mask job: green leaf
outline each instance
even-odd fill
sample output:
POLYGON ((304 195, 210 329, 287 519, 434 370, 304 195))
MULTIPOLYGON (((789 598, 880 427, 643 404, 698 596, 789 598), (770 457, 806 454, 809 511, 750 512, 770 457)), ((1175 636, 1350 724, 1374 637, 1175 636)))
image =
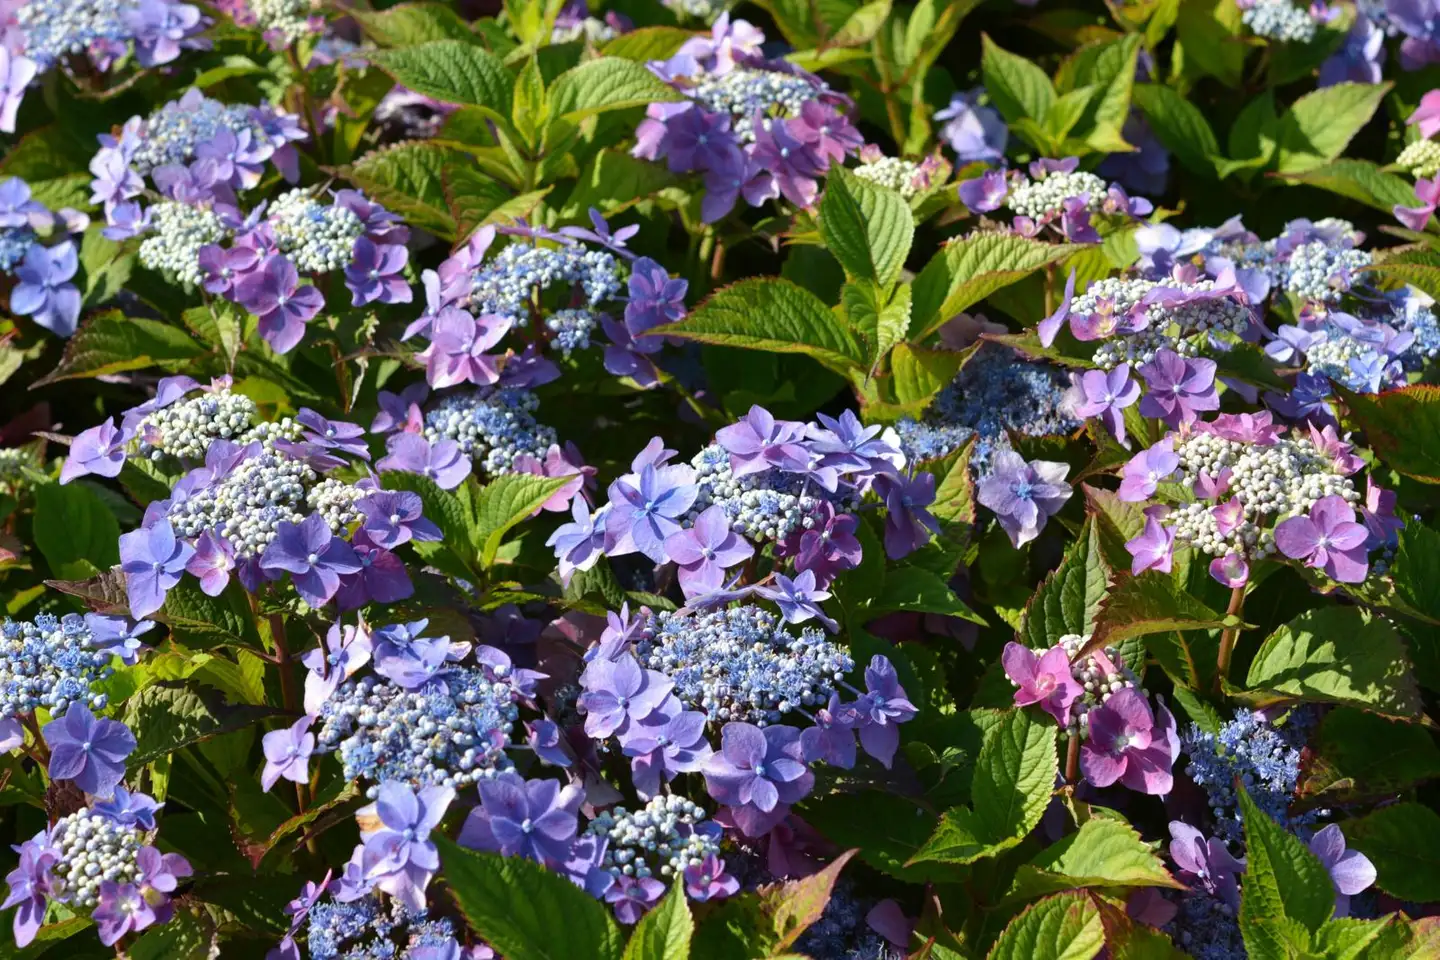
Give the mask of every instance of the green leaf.
POLYGON ((1431 733, 1420 725, 1401 722, 1360 710, 1342 707, 1328 711, 1321 724, 1312 757, 1306 766, 1302 792, 1305 796, 1321 795, 1345 803, 1367 797, 1381 797, 1397 794, 1424 781, 1440 778, 1440 752, 1431 733), (1384 744, 1384 750, 1376 750, 1376 744, 1384 744))
POLYGON ((126 317, 119 310, 107 310, 89 317, 66 343, 64 355, 55 369, 34 383, 36 387, 62 380, 102 376, 157 366, 177 368, 206 354, 204 348, 185 332, 174 325, 143 318, 126 317))
POLYGON ((831 47, 852 47, 864 45, 874 39, 884 25, 891 12, 891 0, 874 0, 854 11, 835 34, 828 40, 831 47))
POLYGON ((1241 38, 1243 29, 1240 10, 1231 0, 1181 0, 1176 23, 1177 36, 1183 48, 1187 71, 1191 68, 1215 77, 1228 86, 1240 86, 1248 48, 1241 38))
POLYGON ((608 217, 644 201, 677 182, 677 177, 669 172, 664 165, 636 159, 623 150, 606 148, 599 151, 582 166, 576 185, 562 210, 562 217, 588 223, 588 209, 595 207, 608 217))
POLYGON ((1421 803, 1403 802, 1378 809, 1363 818, 1346 822, 1344 832, 1349 846, 1361 851, 1371 860, 1377 871, 1377 886, 1398 899, 1428 902, 1440 901, 1440 814, 1421 803))
POLYGON ((819 204, 819 230, 828 247, 852 278, 867 279, 886 287, 898 276, 910 249, 914 233, 914 220, 908 204, 897 192, 883 188, 855 176, 841 167, 836 167, 827 180, 825 192, 819 204))
POLYGON ((1329 873, 1316 855, 1311 852, 1299 838, 1286 831, 1258 807, 1245 789, 1239 789, 1238 794, 1246 841, 1247 868, 1244 878, 1240 916, 1242 933, 1252 956, 1270 955, 1274 942, 1285 942, 1291 940, 1291 921, 1305 931, 1315 931, 1330 918, 1334 908, 1335 896, 1329 873))
POLYGON ((958 313, 1039 269, 1056 262, 1075 252, 1075 246, 1049 244, 1011 234, 980 233, 970 235, 948 244, 929 261, 914 281, 912 315, 909 339, 918 342, 927 338, 958 313))
POLYGON ((1153 849, 1144 842, 1137 831, 1124 822, 1113 819, 1092 818, 1081 824, 1080 829, 1047 848, 1018 869, 1007 899, 1031 899, 1037 896, 1078 887, 1117 887, 1158 886, 1184 889, 1182 885, 1171 876, 1153 849))
POLYGON ((1107 592, 1110 570, 1101 552, 1097 525, 1093 519, 1087 521, 1080 534, 1067 550, 1059 566, 1043 582, 1027 604, 1019 631, 1019 642, 1036 650, 1043 650, 1055 646, 1061 637, 1068 634, 1090 634, 1107 592))
POLYGON ((1343 157, 1301 173, 1288 174, 1284 177, 1288 182, 1306 184, 1320 188, 1360 202, 1390 215, 1394 205, 1413 206, 1418 204, 1412 183, 1397 175, 1383 170, 1372 161, 1343 157))
MULTIPOLYGON (((1440 433, 1440 386, 1416 385, 1375 395, 1357 394, 1337 385, 1335 389, 1345 403, 1348 412, 1347 420, 1365 432, 1366 442, 1386 465, 1412 478, 1431 484, 1440 483, 1440 446, 1431 440, 1440 433)), ((1402 265, 1384 264, 1378 270, 1411 282, 1400 271, 1402 265)), ((1440 269, 1433 269, 1434 276, 1440 280, 1440 269)))
POLYGON ((277 713, 275 708, 227 704, 218 693, 207 688, 191 689, 173 682, 157 682, 145 687, 127 701, 124 722, 136 735, 137 747, 126 762, 136 768, 203 740, 250 726, 277 713))
POLYGON ((194 649, 205 649, 224 644, 260 647, 259 637, 254 625, 254 616, 249 606, 244 589, 236 580, 218 596, 212 597, 204 593, 195 581, 183 580, 166 594, 165 606, 152 617, 170 627, 173 634, 187 646, 194 649))
POLYGON ((548 105, 544 80, 539 65, 538 58, 532 56, 525 64, 515 82, 510 121, 523 140, 534 147, 538 142, 538 133, 548 117, 548 105))
POLYGON ((828 796, 808 799, 803 806, 803 818, 839 847, 858 846, 860 859, 876 869, 907 882, 920 882, 948 877, 950 868, 931 864, 906 864, 925 843, 935 826, 937 817, 911 799, 878 790, 865 790, 855 793, 836 793, 828 796))
POLYGON ((216 934, 208 917, 197 914, 188 909, 182 909, 162 925, 154 926, 140 935, 126 950, 127 960, 207 960, 218 947, 215 943, 216 934))
POLYGON ((368 153, 349 170, 349 177, 375 200, 405 217, 412 225, 452 240, 456 234, 456 222, 450 213, 445 192, 444 172, 449 165, 464 163, 464 153, 430 142, 406 142, 376 149, 368 153))
POLYGON ((618 960, 622 955, 622 936, 607 907, 562 876, 526 859, 468 850, 437 834, 445 879, 472 930, 509 960, 618 960))
POLYGON ((903 284, 895 288, 893 299, 888 300, 882 290, 872 281, 863 280, 845 284, 841 291, 841 300, 849 323, 863 338, 870 354, 872 369, 877 366, 886 354, 904 339, 910 322, 911 288, 903 284))
POLYGON ((921 466, 937 476, 935 501, 930 508, 931 514, 944 523, 970 525, 975 523, 974 490, 974 479, 971 474, 970 463, 975 441, 973 437, 960 448, 945 457, 921 466))
POLYGON ((1208 177, 1215 177, 1215 161, 1220 155, 1219 144, 1211 127, 1201 111, 1175 90, 1160 84, 1136 84, 1133 89, 1133 97, 1158 139, 1191 172, 1208 177))
POLYGON ((605 57, 583 63, 558 77, 551 89, 551 116, 575 120, 609 111, 646 106, 650 103, 678 101, 684 99, 679 93, 663 82, 640 63, 615 57, 605 57))
POLYGON ((917 566, 903 566, 888 572, 881 593, 869 602, 867 613, 871 617, 897 611, 928 613, 960 617, 984 626, 985 621, 956 596, 947 583, 936 574, 917 566))
POLYGON ((1303 96, 1282 116, 1277 152, 1279 173, 1298 173, 1314 169, 1340 156, 1353 137, 1369 122, 1392 84, 1362 84, 1345 82, 1316 90, 1303 96))
POLYGON ((694 923, 689 910, 683 882, 677 880, 671 884, 671 890, 657 906, 645 914, 637 925, 624 951, 623 960, 685 960, 689 955, 694 923))
POLYGON ((1091 641, 1086 646, 1091 649, 1116 644, 1125 639, 1155 633, 1178 630, 1215 629, 1224 626, 1224 618, 1182 589, 1172 577, 1155 571, 1147 571, 1138 577, 1117 573, 1109 593, 1101 607, 1091 641))
POLYGON ((1254 98, 1240 111, 1231 127, 1227 140, 1228 153, 1232 159, 1226 171, 1245 169, 1260 169, 1269 165, 1277 149, 1281 123, 1276 110, 1273 91, 1267 90, 1262 94, 1254 98))
POLYGON ((851 849, 832 860, 825 868, 799 880, 787 882, 760 890, 760 906, 762 914, 770 919, 774 933, 774 941, 770 951, 772 957, 792 946, 807 929, 821 918, 829 902, 840 873, 857 851, 851 849))
POLYGON ((940 391, 953 381, 970 354, 966 352, 918 347, 907 343, 899 343, 894 348, 891 357, 892 384, 898 401, 906 406, 925 406, 940 391))
POLYGON ((716 291, 684 319, 663 328, 663 334, 710 344, 783 353, 804 353, 842 374, 865 368, 864 350, 828 307, 810 292, 784 279, 754 277, 716 291))
POLYGON ((514 81, 501 60, 482 47, 465 40, 439 40, 376 53, 370 57, 399 83, 416 92, 446 103, 487 108, 503 121, 511 105, 514 81))
POLYGON ((349 14, 358 21, 365 33, 381 46, 394 47, 414 46, 439 40, 458 40, 470 43, 480 43, 479 38, 453 9, 440 2, 420 2, 416 3, 404 3, 379 11, 355 10, 349 14))
POLYGON ((931 861, 961 865, 994 855, 1018 844, 1038 823, 1049 803, 1058 769, 1056 745, 1058 731, 1053 723, 1045 724, 1019 709, 1006 713, 995 729, 987 735, 976 763, 972 783, 973 807, 956 807, 947 812, 928 841, 909 861, 911 865, 931 861))
POLYGON ((988 960, 1091 960, 1105 944, 1105 934, 1099 910, 1094 900, 1083 892, 1069 892, 1049 897, 1029 906, 1006 926, 988 955, 988 960))
POLYGON ((1131 33, 1112 41, 1086 45, 1066 62, 1060 84, 1061 90, 1094 87, 1097 93, 1090 98, 1077 126, 1077 136, 1099 151, 1113 151, 1127 146, 1121 131, 1130 111, 1136 63, 1142 39, 1139 34, 1131 33))
POLYGON ((1388 572, 1399 597, 1419 614, 1434 623, 1440 623, 1440 596, 1434 587, 1440 582, 1440 533, 1413 519, 1399 533, 1396 554, 1388 572))
POLYGON ((474 514, 470 533, 472 541, 479 550, 480 561, 485 568, 492 566, 504 535, 520 523, 540 510, 541 505, 569 482, 569 477, 546 477, 521 473, 507 473, 496 478, 482 488, 474 503, 474 514))
POLYGON ((982 50, 981 69, 984 85, 994 105, 1007 121, 1014 123, 1025 117, 1040 121, 1045 118, 1056 98, 1056 93, 1050 79, 1043 70, 1027 58, 1010 53, 994 43, 987 34, 982 34, 982 50))
POLYGON ((1276 630, 1265 641, 1252 662, 1247 679, 1248 688, 1292 697, 1360 706, 1396 716, 1417 717, 1424 710, 1402 639, 1388 622, 1357 607, 1328 606, 1308 611, 1276 630))
POLYGON ((673 56, 686 41, 695 36, 694 32, 671 26, 650 26, 623 33, 606 43, 602 50, 606 57, 625 59, 642 63, 652 60, 665 60, 673 56))
POLYGON ((81 481, 63 485, 48 483, 35 486, 35 510, 33 520, 33 540, 52 571, 62 577, 81 570, 75 566, 79 560, 104 571, 119 562, 118 543, 120 527, 112 511, 94 490, 81 481))

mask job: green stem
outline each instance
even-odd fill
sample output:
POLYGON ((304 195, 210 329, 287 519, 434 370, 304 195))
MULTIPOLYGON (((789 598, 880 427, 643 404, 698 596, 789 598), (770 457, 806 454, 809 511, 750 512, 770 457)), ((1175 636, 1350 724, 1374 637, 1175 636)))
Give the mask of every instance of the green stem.
MULTIPOLYGON (((1217 661, 1217 672, 1214 688, 1217 693, 1222 691, 1224 682, 1227 680, 1235 645, 1242 627, 1238 625, 1224 629, 1222 633, 1217 661)), ((1245 594, 1245 585, 1243 584, 1232 589, 1230 600, 1226 612, 1227 617, 1239 617, 1243 609, 1245 594)))

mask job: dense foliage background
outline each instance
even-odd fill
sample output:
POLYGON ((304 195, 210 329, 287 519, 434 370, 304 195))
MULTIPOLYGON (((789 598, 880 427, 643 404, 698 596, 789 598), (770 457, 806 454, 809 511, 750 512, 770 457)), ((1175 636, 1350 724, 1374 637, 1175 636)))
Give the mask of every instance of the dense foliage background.
POLYGON ((0 0, 0 392, 0 820, 13 931, 0 956, 652 960, 763 958, 1116 960, 1440 957, 1440 752, 1431 715, 1440 686, 1440 389, 1440 225, 1440 10, 1430 1, 748 0, 506 0, 0 0))

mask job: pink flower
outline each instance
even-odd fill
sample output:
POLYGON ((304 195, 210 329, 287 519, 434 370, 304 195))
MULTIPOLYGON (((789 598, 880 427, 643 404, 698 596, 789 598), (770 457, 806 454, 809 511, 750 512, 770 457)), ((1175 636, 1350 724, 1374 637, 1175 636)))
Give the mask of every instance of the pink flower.
POLYGON ((1403 224, 1413 230, 1423 231, 1440 200, 1440 178, 1429 179, 1417 178, 1415 192, 1421 202, 1421 206, 1409 207, 1397 204, 1392 209, 1394 216, 1403 224))
POLYGON ((1430 91, 1423 95, 1417 108, 1406 120, 1406 125, 1418 125, 1418 130, 1422 138, 1429 139, 1440 131, 1440 89, 1430 91))
POLYGON ((1179 752, 1179 741, 1173 717, 1162 705, 1153 713, 1143 694, 1132 688, 1126 688, 1113 695, 1102 705, 1088 714, 1089 735, 1081 749, 1080 766, 1085 778, 1096 787, 1106 787, 1118 782, 1130 789, 1151 795, 1165 795, 1173 786, 1172 766, 1179 752))
POLYGON ((1071 706, 1084 690, 1071 674, 1069 657, 1063 647, 1056 646, 1039 655, 1033 650, 1013 641, 1008 643, 1002 655, 1002 661, 1006 674, 1017 687, 1013 698, 1017 706, 1039 705, 1063 727, 1069 724, 1071 706))

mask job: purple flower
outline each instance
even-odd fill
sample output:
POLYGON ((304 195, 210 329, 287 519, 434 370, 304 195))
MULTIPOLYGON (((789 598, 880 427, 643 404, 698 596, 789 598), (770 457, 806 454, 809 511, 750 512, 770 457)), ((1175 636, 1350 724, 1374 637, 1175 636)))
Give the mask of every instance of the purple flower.
POLYGON ((1036 459, 1027 463, 1021 455, 1012 450, 1000 450, 992 457, 992 472, 978 483, 977 500, 996 514, 998 522, 1017 548, 1037 537, 1050 516, 1058 512, 1074 491, 1064 480, 1070 468, 1067 464, 1036 459))
POLYGON ((92 191, 91 204, 104 204, 107 208, 141 194, 144 189, 143 180, 131 167, 125 155, 120 150, 102 149, 93 157, 88 168, 95 178, 91 184, 92 191))
POLYGON ((1069 657, 1063 646, 1056 646, 1038 656, 1034 650, 1012 641, 1006 645, 1002 655, 1002 662, 1006 675, 1017 688, 1014 694, 1014 702, 1018 707, 1038 704, 1064 728, 1069 724, 1072 704, 1084 691, 1071 673, 1069 657))
POLYGON ((370 812, 374 816, 362 818, 362 822, 378 820, 379 826, 364 832, 362 866, 366 878, 411 910, 423 911, 426 905, 425 888, 440 866, 438 850, 429 837, 431 831, 440 823, 455 793, 452 787, 428 786, 416 792, 409 785, 388 781, 379 786, 376 804, 359 812, 370 812))
POLYGON ((1223 840, 1214 837, 1207 839, 1201 831, 1180 821, 1170 821, 1169 828, 1172 839, 1169 849, 1170 856, 1180 869, 1179 879, 1192 887, 1198 886, 1212 896, 1222 900, 1237 912, 1240 904, 1237 876, 1245 871, 1246 863, 1230 855, 1223 840))
POLYGON ((6 877, 9 892, 0 909, 5 909, 19 905, 12 923, 17 946, 24 947, 31 943, 44 922, 51 886, 51 871, 59 858, 59 853, 45 844, 47 832, 43 831, 34 838, 14 848, 20 854, 18 865, 6 877))
POLYGON ((1249 566, 1243 555, 1232 550, 1221 557, 1214 558, 1208 566, 1208 571, 1211 577, 1223 585, 1232 589, 1244 586, 1249 580, 1249 566))
POLYGON ((527 744, 540 760, 549 764, 566 768, 570 767, 575 763, 564 747, 564 734, 555 722, 546 718, 526 723, 527 735, 527 744))
POLYGON ((1061 234, 1072 243, 1090 243, 1097 244, 1101 242, 1101 237, 1092 225, 1088 204, 1088 195, 1083 195, 1069 198, 1063 201, 1061 219, 1061 234))
POLYGON ((107 946, 113 945, 130 932, 142 930, 157 922, 158 916, 138 886, 132 883, 118 884, 111 880, 103 880, 99 889, 99 902, 92 914, 92 919, 97 923, 100 941, 107 946))
POLYGON ((808 763, 823 762, 844 769, 852 769, 855 763, 857 751, 854 728, 862 722, 854 705, 842 703, 837 693, 832 692, 827 706, 815 709, 815 724, 802 731, 800 741, 804 758, 808 763))
POLYGON ((847 155, 858 152, 864 142, 863 138, 847 116, 831 105, 813 98, 803 104, 799 115, 785 121, 790 133, 811 150, 823 163, 843 163, 847 155))
POLYGON ((1127 502, 1143 502, 1154 494, 1159 484, 1172 476, 1179 467, 1180 458, 1173 450, 1173 439, 1167 437, 1162 441, 1132 457, 1123 469, 1122 481, 1117 495, 1120 500, 1127 502))
POLYGON ((682 871, 686 894, 697 903, 731 896, 738 892, 740 887, 739 881, 726 873, 726 865, 716 854, 710 853, 698 864, 691 864, 682 871))
POLYGON ((757 116, 754 125, 754 143, 749 154, 755 162, 770 172, 780 193, 796 207, 808 208, 814 203, 819 191, 819 185, 816 178, 824 174, 827 164, 804 143, 793 134, 786 123, 768 120, 757 116))
POLYGON ((448 636, 425 638, 420 635, 428 625, 428 619, 383 627, 373 632, 373 652, 375 671, 405 689, 416 689, 429 682, 451 657, 452 649, 448 636))
POLYGON ((685 172, 696 170, 728 169, 740 162, 740 151, 730 127, 730 117, 726 114, 712 113, 696 106, 679 112, 665 123, 663 146, 670 171, 685 172))
POLYGON ((387 455, 376 462, 376 469, 382 472, 389 471, 409 472, 429 478, 444 490, 454 489, 471 473, 472 462, 463 454, 455 440, 441 439, 432 444, 423 437, 413 433, 403 432, 391 436, 387 443, 387 455))
POLYGON ((545 544, 555 549, 561 581, 567 584, 575 571, 589 570, 604 553, 605 536, 604 523, 604 513, 610 508, 604 507, 592 515, 584 498, 576 496, 571 504, 572 522, 563 524, 554 531, 545 544))
POLYGON ((128 667, 136 664, 145 647, 139 638, 153 629, 156 625, 150 621, 131 622, 127 617, 111 616, 89 613, 84 616, 85 625, 91 632, 91 645, 101 652, 120 657, 128 667))
POLYGON ((351 626, 343 627, 337 622, 328 629, 323 646, 306 652, 301 661, 308 671, 305 682, 304 709, 308 715, 315 716, 329 697, 342 683, 370 661, 373 650, 370 633, 364 629, 351 626))
POLYGON ((322 448, 337 450, 369 461, 370 453, 362 438, 366 431, 357 424, 341 421, 331 421, 308 408, 301 408, 295 419, 304 430, 304 439, 322 448))
POLYGON ((419 495, 409 491, 378 490, 357 501, 356 508, 364 518, 361 528, 372 543, 391 550, 411 540, 426 542, 440 541, 443 537, 439 527, 422 515, 423 504, 419 495))
POLYGON ((345 268, 346 284, 352 294, 352 305, 361 306, 372 302, 391 303, 410 303, 413 299, 413 291, 402 273, 408 261, 408 248, 397 244, 377 244, 367 237, 361 236, 355 240, 351 261, 345 268))
POLYGON ((639 879, 621 874, 603 894, 605 902, 612 905, 617 918, 622 923, 629 925, 637 923, 644 914, 662 898, 666 890, 665 885, 658 880, 648 877, 639 879))
POLYGON ((683 465, 656 466, 646 465, 637 478, 632 474, 616 480, 608 489, 610 507, 606 520, 606 553, 615 556, 640 551, 659 564, 666 561, 665 540, 681 529, 677 519, 686 513, 698 495, 693 468, 683 465))
POLYGON ((254 269, 259 262, 259 254, 251 247, 237 246, 227 251, 214 243, 201 248, 198 255, 198 265, 205 273, 203 288, 210 293, 220 295, 229 293, 237 281, 254 269))
POLYGON ((1089 735, 1081 747, 1080 767, 1088 781, 1098 787, 1106 787, 1118 782, 1135 791, 1155 795, 1166 795, 1173 786, 1172 766, 1180 750, 1173 717, 1162 705, 1153 713, 1143 694, 1132 688, 1126 688, 1114 694, 1100 706, 1088 713, 1089 735))
POLYGON ((958 188, 959 197, 968 209, 976 213, 989 213, 1001 207, 1009 190, 1009 183, 1003 170, 989 170, 979 177, 961 182, 958 188))
POLYGON ((1331 823, 1313 835, 1308 844, 1310 851, 1318 857, 1330 875, 1335 892, 1335 917, 1348 917, 1350 897, 1360 893, 1374 884, 1377 878, 1377 872, 1371 861, 1360 851, 1347 850, 1345 838, 1339 825, 1331 823))
POLYGON ((866 693, 857 698, 853 705, 859 721, 858 727, 861 747, 888 769, 899 743, 898 725, 910 721, 918 712, 899 683, 896 671, 892 663, 883 655, 875 655, 865 670, 866 693))
MULTIPOLYGON (((1386 55, 1384 30, 1377 27, 1370 18, 1360 13, 1356 18, 1341 47, 1321 65, 1316 85, 1322 88, 1345 82, 1376 84, 1382 81, 1382 66, 1386 55)), ((1407 123, 1415 122, 1413 116, 1407 123)), ((1420 109, 1424 108, 1423 96, 1420 109)))
POLYGON ((898 560, 923 547, 929 542, 931 536, 940 534, 939 524, 926 508, 934 502, 936 480, 932 473, 921 471, 909 477, 882 473, 877 479, 875 490, 884 500, 886 508, 883 537, 886 553, 889 558, 898 560))
POLYGON ((179 582, 188 562, 194 553, 194 548, 177 538, 169 521, 163 520, 147 528, 140 528, 119 537, 121 566, 126 578, 127 593, 132 617, 141 619, 163 607, 166 592, 179 582))
POLYGON ((156 825, 155 814, 164 804, 156 801, 148 795, 137 793, 133 794, 122 785, 116 784, 112 799, 92 802, 90 810, 118 824, 129 826, 136 826, 144 830, 154 830, 156 825))
POLYGON ((287 728, 266 733, 263 738, 263 751, 266 761, 261 777, 262 789, 268 792, 281 777, 294 782, 303 784, 309 782, 309 759, 315 751, 315 735, 309 730, 314 719, 306 715, 287 728))
POLYGON ((1008 129, 1002 117, 992 107, 978 105, 984 91, 982 87, 967 91, 953 94, 948 105, 934 114, 934 120, 944 121, 938 135, 947 142, 955 154, 957 165, 979 162, 996 164, 1003 160, 1008 138, 1008 129))
POLYGON ((638 335, 654 327, 678 321, 686 315, 685 299, 689 284, 684 279, 672 278, 666 268, 647 256, 634 261, 628 283, 629 298, 625 310, 626 327, 633 333, 638 335))
POLYGON ((399 395, 383 390, 377 392, 377 402, 380 410, 372 421, 370 432, 380 434, 401 430, 419 433, 423 422, 421 406, 428 396, 429 388, 426 383, 417 383, 406 387, 399 395))
POLYGON ((698 711, 685 711, 672 699, 673 708, 667 709, 664 704, 650 716, 632 726, 623 746, 624 755, 632 758, 633 783, 640 796, 646 799, 659 795, 662 783, 667 783, 680 773, 697 772, 713 752, 705 736, 706 715, 698 711))
POLYGON ((75 437, 61 471, 60 480, 62 485, 78 477, 90 474, 113 478, 119 474, 125 463, 125 446, 129 439, 126 434, 115 426, 114 418, 110 417, 103 423, 84 431, 75 437))
POLYGON ((198 41, 191 40, 191 35, 201 27, 201 11, 193 5, 165 0, 142 0, 138 5, 125 11, 124 18, 136 44, 136 58, 140 65, 147 68, 167 64, 178 58, 183 46, 194 46, 198 41))
POLYGON ((275 351, 283 354, 294 348, 303 337, 305 324, 324 307, 324 299, 319 290, 312 286, 300 287, 298 271, 289 259, 279 254, 272 254, 259 267, 236 282, 233 292, 236 301, 259 318, 258 330, 275 351))
POLYGON ((673 681, 660 672, 642 668, 634 657, 626 656, 616 661, 600 659, 592 662, 582 674, 581 683, 585 690, 579 698, 579 706, 585 713, 585 732, 591 738, 602 739, 617 733, 624 739, 631 731, 632 726, 650 716, 666 700, 674 686, 673 681))
POLYGON ((1344 583, 1362 583, 1368 575, 1367 543, 1370 536, 1364 525, 1355 522, 1355 510, 1340 495, 1331 495, 1320 499, 1313 504, 1308 515, 1292 516, 1275 527, 1275 544, 1290 559, 1305 560, 1308 567, 1321 570, 1332 579, 1344 583))
POLYGON ((1440 60, 1440 12, 1434 0, 1386 0, 1384 7, 1388 20, 1406 36, 1400 47, 1400 66, 1406 70, 1416 70, 1426 65, 1440 60))
POLYGON ((125 759, 136 749, 136 738, 122 722, 97 717, 81 702, 72 702, 64 715, 47 723, 41 732, 52 751, 48 771, 51 779, 73 780, 85 793, 104 798, 109 797, 124 777, 125 759))
POLYGON ((1139 386, 1130 376, 1129 363, 1121 363, 1110 371, 1092 370, 1079 374, 1072 373, 1072 380, 1081 398, 1075 407, 1075 414, 1080 417, 1098 417, 1118 442, 1128 447, 1125 424, 1122 410, 1134 404, 1140 397, 1141 391, 1139 386))
MULTIPOLYGON (((857 568, 862 558, 862 547, 855 534, 858 524, 856 517, 850 514, 835 514, 831 505, 825 504, 827 519, 811 528, 794 534, 777 548, 777 555, 793 556, 795 569, 800 572, 814 571, 818 585, 828 585, 842 571, 857 568)), ((926 541, 930 531, 925 527, 926 541)))
POLYGON ((391 551, 375 544, 362 529, 352 536, 352 545, 361 567, 358 573, 341 576, 340 586, 335 595, 337 609, 344 611, 357 609, 371 602, 387 604, 407 599, 413 595, 414 588, 403 561, 391 551))
POLYGON ((15 130, 16 116, 27 88, 38 72, 38 65, 28 57, 12 52, 7 48, 0 48, 0 95, 0 127, 0 131, 12 134, 15 130))
POLYGON ((222 127, 207 141, 199 143, 195 149, 197 164, 203 163, 208 164, 217 183, 236 189, 250 189, 259 184, 262 175, 264 162, 273 152, 268 144, 252 145, 252 134, 250 130, 242 130, 238 133, 222 127))
POLYGON ((546 865, 560 865, 567 860, 577 833, 579 807, 584 800, 584 791, 574 786, 561 787, 558 781, 551 779, 526 780, 514 772, 507 771, 477 784, 481 805, 469 813, 458 838, 460 844, 473 849, 497 851, 506 856, 522 856, 546 865))
POLYGON ((747 203, 756 207, 779 196, 779 191, 774 176, 753 159, 747 159, 735 166, 710 170, 706 174, 704 180, 706 193, 702 201, 702 223, 713 223, 723 219, 733 208, 738 198, 743 196, 747 203))
POLYGON ((311 607, 321 607, 334 596, 340 585, 340 575, 359 572, 362 566, 351 545, 332 533, 324 518, 318 513, 313 513, 300 523, 282 522, 277 527, 275 537, 260 558, 261 569, 268 572, 285 571, 291 573, 297 592, 311 607))
POLYGON ((62 337, 68 337, 74 333, 81 309, 82 298, 79 289, 70 281, 78 270, 78 257, 74 242, 67 240, 48 248, 37 243, 30 246, 21 264, 15 268, 16 285, 11 292, 10 309, 15 314, 31 316, 39 325, 62 337))
POLYGON ((1166 573, 1171 571, 1173 562, 1174 530, 1163 525, 1160 520, 1167 508, 1161 505, 1145 510, 1146 517, 1141 534, 1126 542, 1125 546, 1132 556, 1132 575, 1137 576, 1150 569, 1166 573))
MULTIPOLYGON (((640 228, 639 224, 633 224, 612 232, 605 218, 598 209, 591 207, 587 213, 594 228, 593 230, 572 226, 562 227, 559 231, 562 235, 597 243, 629 259, 635 256, 626 249, 626 241, 637 234, 640 228)), ((634 275, 632 271, 632 294, 634 275)))
POLYGON ((196 543, 194 553, 186 565, 186 571, 198 578, 202 592, 209 596, 219 596, 229 583, 231 571, 236 567, 233 548, 229 541, 211 529, 203 532, 196 543))
POLYGON ((170 913, 168 895, 176 890, 182 878, 190 876, 193 872, 191 865, 184 856, 177 854, 163 854, 156 847, 147 845, 140 848, 136 856, 137 875, 136 881, 146 899, 155 907, 162 923, 168 921, 170 913))
POLYGON ((143 207, 138 202, 128 201, 116 205, 107 211, 107 226, 100 232, 108 239, 119 242, 148 232, 151 225, 151 209, 143 207))
POLYGON ((815 571, 807 570, 800 573, 793 579, 777 572, 774 576, 774 587, 758 586, 755 593, 775 603, 787 623, 798 624, 817 617, 832 632, 838 632, 839 624, 824 613, 819 602, 830 598, 831 593, 816 587, 815 571))
POLYGON ((431 342, 417 357, 427 363, 427 381, 436 389, 467 382, 483 385, 493 384, 500 379, 499 356, 484 353, 500 342, 511 327, 511 319, 500 315, 487 314, 477 319, 465 311, 457 308, 445 308, 434 318, 430 332, 431 342))
POLYGON ((743 419, 716 432, 716 441, 729 453, 732 474, 737 478, 775 468, 793 471, 804 470, 810 458, 801 443, 805 428, 803 424, 790 421, 778 421, 764 408, 754 405, 743 419))
POLYGON ((665 553, 679 566, 679 582, 687 598, 712 592, 724 584, 726 570, 747 560, 754 554, 753 547, 744 539, 734 533, 722 508, 718 506, 711 506, 701 513, 692 528, 672 534, 665 541, 665 553))
POLYGON ((731 722, 722 729, 722 748, 705 763, 703 770, 708 791, 718 802, 737 807, 753 806, 763 813, 769 813, 781 804, 790 804, 802 799, 813 787, 814 777, 804 763, 799 731, 786 725, 773 725, 762 728, 747 723, 731 722))
POLYGON ((1139 411, 1143 416, 1159 418, 1172 427, 1195 420, 1199 412, 1219 409, 1219 399, 1215 384, 1216 363, 1207 359, 1186 359, 1167 349, 1160 349, 1150 362, 1139 367, 1138 371, 1146 381, 1148 390, 1140 402, 1139 411))
POLYGON ((1037 325, 1037 334, 1043 346, 1048 347, 1052 345, 1061 327, 1069 317, 1070 307, 1074 296, 1076 281, 1076 271, 1072 268, 1068 277, 1065 289, 1055 312, 1048 316, 1037 325))

